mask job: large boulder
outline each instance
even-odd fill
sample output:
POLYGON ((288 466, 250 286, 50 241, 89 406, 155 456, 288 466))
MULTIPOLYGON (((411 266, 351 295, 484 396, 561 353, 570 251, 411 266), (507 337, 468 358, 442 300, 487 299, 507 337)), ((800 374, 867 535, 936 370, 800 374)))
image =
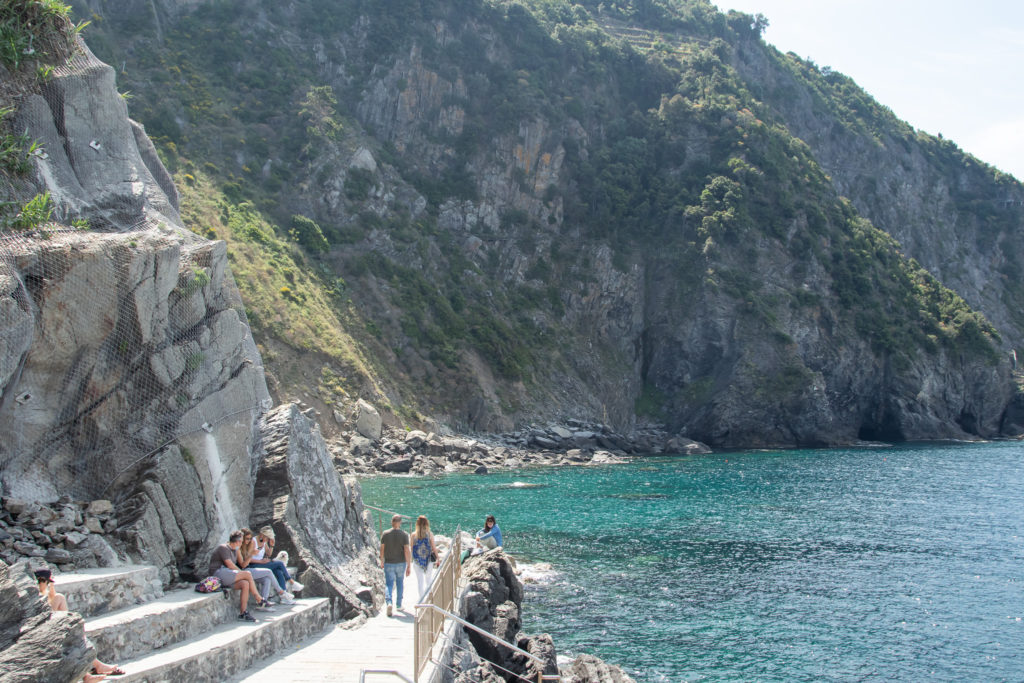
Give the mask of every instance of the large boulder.
POLYGON ((299 567, 299 579, 305 586, 303 596, 330 596, 336 618, 347 619, 377 611, 383 602, 383 574, 378 562, 377 541, 367 520, 357 483, 353 480, 341 479, 334 468, 331 455, 317 425, 304 415, 294 403, 272 409, 261 422, 263 456, 256 478, 251 528, 272 525, 277 539, 276 549, 288 551, 291 562, 299 567))
MULTIPOLYGON (((468 558, 463 568, 463 578, 469 587, 463 601, 462 618, 506 642, 516 643, 521 625, 520 609, 523 598, 523 587, 515 573, 513 564, 501 549, 468 558)), ((524 662, 516 660, 516 652, 472 630, 468 630, 469 639, 479 656, 503 668, 518 671, 522 669, 524 662)))
POLYGON ((382 434, 382 419, 376 408, 363 399, 359 399, 357 407, 356 430, 362 436, 375 442, 380 441, 382 434))

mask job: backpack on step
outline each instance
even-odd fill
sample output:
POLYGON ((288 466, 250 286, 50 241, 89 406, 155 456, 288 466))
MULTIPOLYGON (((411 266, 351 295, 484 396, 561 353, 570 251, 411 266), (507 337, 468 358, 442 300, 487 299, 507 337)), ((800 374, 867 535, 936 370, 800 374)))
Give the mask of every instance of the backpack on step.
POLYGON ((211 593, 219 591, 221 588, 221 580, 215 576, 209 576, 196 584, 195 591, 202 593, 211 593))

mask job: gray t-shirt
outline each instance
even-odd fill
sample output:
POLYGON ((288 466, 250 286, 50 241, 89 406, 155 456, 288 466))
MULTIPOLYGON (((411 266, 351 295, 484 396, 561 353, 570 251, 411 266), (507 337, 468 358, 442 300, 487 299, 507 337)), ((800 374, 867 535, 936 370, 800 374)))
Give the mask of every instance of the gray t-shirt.
POLYGON ((410 541, 409 535, 404 530, 392 528, 381 535, 381 542, 384 547, 384 559, 385 563, 402 563, 406 562, 404 547, 409 545, 410 541))
POLYGON ((221 568, 227 566, 225 560, 234 562, 236 557, 235 551, 227 544, 218 545, 212 553, 208 570, 208 576, 212 576, 221 568))

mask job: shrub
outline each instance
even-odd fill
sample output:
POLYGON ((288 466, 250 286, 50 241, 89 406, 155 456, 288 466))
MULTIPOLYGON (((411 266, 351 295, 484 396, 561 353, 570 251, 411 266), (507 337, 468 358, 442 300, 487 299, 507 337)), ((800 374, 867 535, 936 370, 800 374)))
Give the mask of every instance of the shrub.
POLYGON ((315 221, 302 215, 293 215, 291 219, 291 228, 289 232, 290 236, 299 244, 311 252, 318 253, 326 252, 329 248, 329 244, 320 227, 315 221))

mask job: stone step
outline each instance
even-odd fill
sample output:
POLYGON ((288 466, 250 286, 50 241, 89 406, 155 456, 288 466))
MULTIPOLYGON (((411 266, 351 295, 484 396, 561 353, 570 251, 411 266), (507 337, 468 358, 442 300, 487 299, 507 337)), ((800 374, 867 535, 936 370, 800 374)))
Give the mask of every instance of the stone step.
POLYGON ((87 617, 121 609, 158 598, 164 594, 156 567, 141 565, 128 565, 119 567, 85 569, 70 573, 54 574, 54 579, 57 591, 65 595, 70 609, 87 617))
POLYGON ((171 591, 156 600, 88 619, 85 625, 86 634, 96 647, 98 659, 108 662, 120 662, 197 635, 235 618, 238 612, 238 596, 223 593, 203 594, 190 589, 171 591))
POLYGON ((252 611, 258 623, 237 621, 237 609, 231 621, 219 625, 200 635, 160 649, 133 660, 114 662, 127 673, 124 677, 118 677, 119 681, 135 681, 153 683, 215 683, 249 667, 253 662, 283 650, 311 635, 325 630, 331 624, 330 603, 327 598, 302 599, 292 606, 276 606, 272 612, 252 611))

